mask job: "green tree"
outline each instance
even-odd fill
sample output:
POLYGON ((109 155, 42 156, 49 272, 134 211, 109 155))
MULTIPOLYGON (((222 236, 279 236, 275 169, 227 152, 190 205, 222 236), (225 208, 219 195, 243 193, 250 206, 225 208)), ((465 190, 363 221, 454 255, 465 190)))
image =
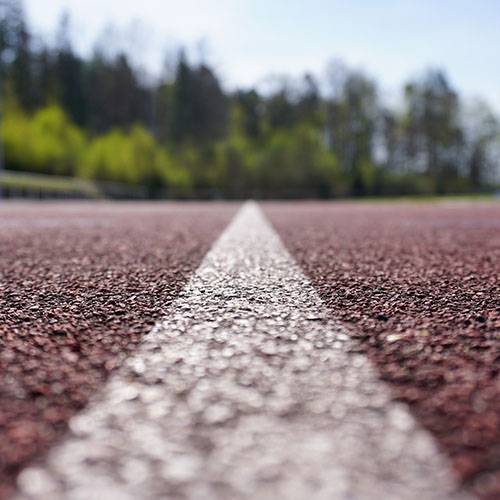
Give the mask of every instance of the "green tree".
POLYGON ((83 133, 72 123, 62 109, 55 105, 40 109, 31 119, 22 111, 11 106, 6 114, 3 130, 6 162, 10 168, 59 175, 73 175, 85 147, 85 138, 83 133))
POLYGON ((187 194, 191 187, 191 180, 186 170, 178 167, 176 162, 168 152, 157 144, 154 138, 143 126, 135 124, 128 134, 118 129, 114 129, 105 134, 94 139, 89 146, 80 167, 80 176, 105 181, 116 181, 147 186, 152 197, 158 196, 163 189, 171 189, 179 193, 187 194))
POLYGON ((429 71, 422 80, 411 82, 405 86, 405 94, 406 110, 403 125, 403 130, 406 147, 406 159, 412 171, 424 171, 435 179, 437 192, 443 192, 447 190, 446 184, 457 176, 463 144, 463 135, 460 123, 459 102, 457 94, 450 86, 444 74, 439 71, 429 71))
POLYGON ((480 100, 474 102, 468 111, 464 134, 465 138, 465 153, 466 163, 464 167, 464 175, 468 178, 472 188, 479 190, 495 182, 495 173, 498 177, 498 172, 494 171, 499 166, 500 154, 499 150, 500 144, 500 123, 486 103, 480 100))
POLYGON ((62 16, 57 37, 57 53, 55 66, 57 87, 57 96, 58 100, 71 118, 78 126, 85 126, 87 123, 87 99, 84 76, 84 68, 83 62, 80 57, 76 56, 72 48, 70 38, 70 21, 69 14, 66 13, 62 16))
POLYGON ((373 156, 373 146, 376 126, 379 110, 375 83, 359 72, 349 72, 344 70, 336 72, 334 77, 339 80, 331 82, 336 91, 326 104, 326 134, 330 148, 338 157, 342 171, 349 180, 351 187, 351 193, 355 195, 364 195, 370 193, 373 188, 375 162, 373 156))
POLYGON ((179 144, 188 141, 201 143, 221 139, 225 135, 227 128, 228 99, 222 90, 219 82, 214 72, 207 65, 202 64, 197 67, 190 67, 182 51, 178 62, 175 81, 173 85, 170 121, 170 137, 174 143, 179 144))

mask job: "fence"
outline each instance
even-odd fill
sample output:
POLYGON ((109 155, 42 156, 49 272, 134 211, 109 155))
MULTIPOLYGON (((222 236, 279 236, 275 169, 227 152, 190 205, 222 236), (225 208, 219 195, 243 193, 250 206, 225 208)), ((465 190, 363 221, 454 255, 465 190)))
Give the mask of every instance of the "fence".
POLYGON ((42 199, 46 198, 85 199, 147 199, 149 194, 146 187, 130 185, 124 183, 104 182, 78 178, 56 176, 25 172, 3 171, 0 176, 3 198, 21 198, 42 199))

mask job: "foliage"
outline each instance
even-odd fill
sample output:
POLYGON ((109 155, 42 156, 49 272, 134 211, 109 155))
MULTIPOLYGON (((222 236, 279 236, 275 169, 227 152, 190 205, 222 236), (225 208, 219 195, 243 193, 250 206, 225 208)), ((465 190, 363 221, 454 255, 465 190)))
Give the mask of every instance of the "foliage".
POLYGON ((53 105, 41 109, 29 118, 21 111, 15 108, 6 114, 3 129, 6 162, 13 170, 23 170, 60 175, 74 175, 75 171, 85 147, 85 138, 83 132, 70 122, 67 116, 60 107, 53 105))
POLYGON ((190 189, 190 179, 185 170, 178 168, 171 155, 157 144, 153 136, 142 125, 134 125, 129 133, 125 133, 119 129, 115 129, 91 141, 80 167, 79 174, 84 177, 105 181, 116 181, 134 184, 140 184, 149 188, 152 196, 156 195, 158 189, 167 187, 184 192, 190 189))
POLYGON ((489 190, 499 181, 500 129, 498 119, 484 101, 467 107, 441 71, 433 70, 405 84, 401 108, 389 109, 381 103, 376 83, 361 72, 354 71, 335 61, 328 70, 327 93, 319 91, 323 86, 310 74, 298 80, 275 80, 273 90, 263 94, 254 88, 226 93, 215 71, 204 61, 194 65, 181 50, 165 76, 154 83, 134 67, 126 53, 109 51, 106 44, 97 47, 91 58, 85 60, 72 49, 70 18, 63 16, 54 47, 35 41, 25 23, 21 0, 0 0, 0 69, 4 77, 4 122, 2 130, 7 169, 73 176, 145 187, 150 196, 247 197, 321 197, 412 194, 458 193, 489 190))

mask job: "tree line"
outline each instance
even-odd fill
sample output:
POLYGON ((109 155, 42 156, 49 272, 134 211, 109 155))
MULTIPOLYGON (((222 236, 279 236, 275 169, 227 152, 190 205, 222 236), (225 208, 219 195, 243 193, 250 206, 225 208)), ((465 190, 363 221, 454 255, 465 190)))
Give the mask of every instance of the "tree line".
POLYGON ((108 181, 116 181, 146 186, 152 198, 168 191, 172 196, 284 198, 463 193, 490 190, 498 183, 500 128, 498 119, 486 102, 464 103, 442 70, 429 70, 404 85, 399 105, 389 106, 382 100, 375 80, 336 61, 329 65, 327 78, 320 81, 308 73, 297 80, 285 79, 275 81, 272 90, 242 89, 226 92, 215 71, 206 61, 194 63, 180 49, 172 72, 160 78, 149 78, 133 64, 125 52, 110 55, 98 46, 90 57, 84 58, 73 50, 68 16, 63 16, 53 45, 40 40, 29 31, 20 0, 0 0, 0 63, 3 79, 3 142, 6 168, 13 170, 72 176, 108 181))

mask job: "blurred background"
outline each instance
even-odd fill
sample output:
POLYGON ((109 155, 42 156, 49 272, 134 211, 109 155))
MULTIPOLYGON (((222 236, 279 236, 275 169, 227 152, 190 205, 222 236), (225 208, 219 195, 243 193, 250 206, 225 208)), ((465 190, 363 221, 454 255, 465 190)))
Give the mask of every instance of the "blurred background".
POLYGON ((81 0, 0 0, 1 141, 0 180, 2 197, 169 198, 321 198, 494 193, 500 184, 500 67, 498 63, 500 2, 378 0, 334 1, 241 1, 81 0))

